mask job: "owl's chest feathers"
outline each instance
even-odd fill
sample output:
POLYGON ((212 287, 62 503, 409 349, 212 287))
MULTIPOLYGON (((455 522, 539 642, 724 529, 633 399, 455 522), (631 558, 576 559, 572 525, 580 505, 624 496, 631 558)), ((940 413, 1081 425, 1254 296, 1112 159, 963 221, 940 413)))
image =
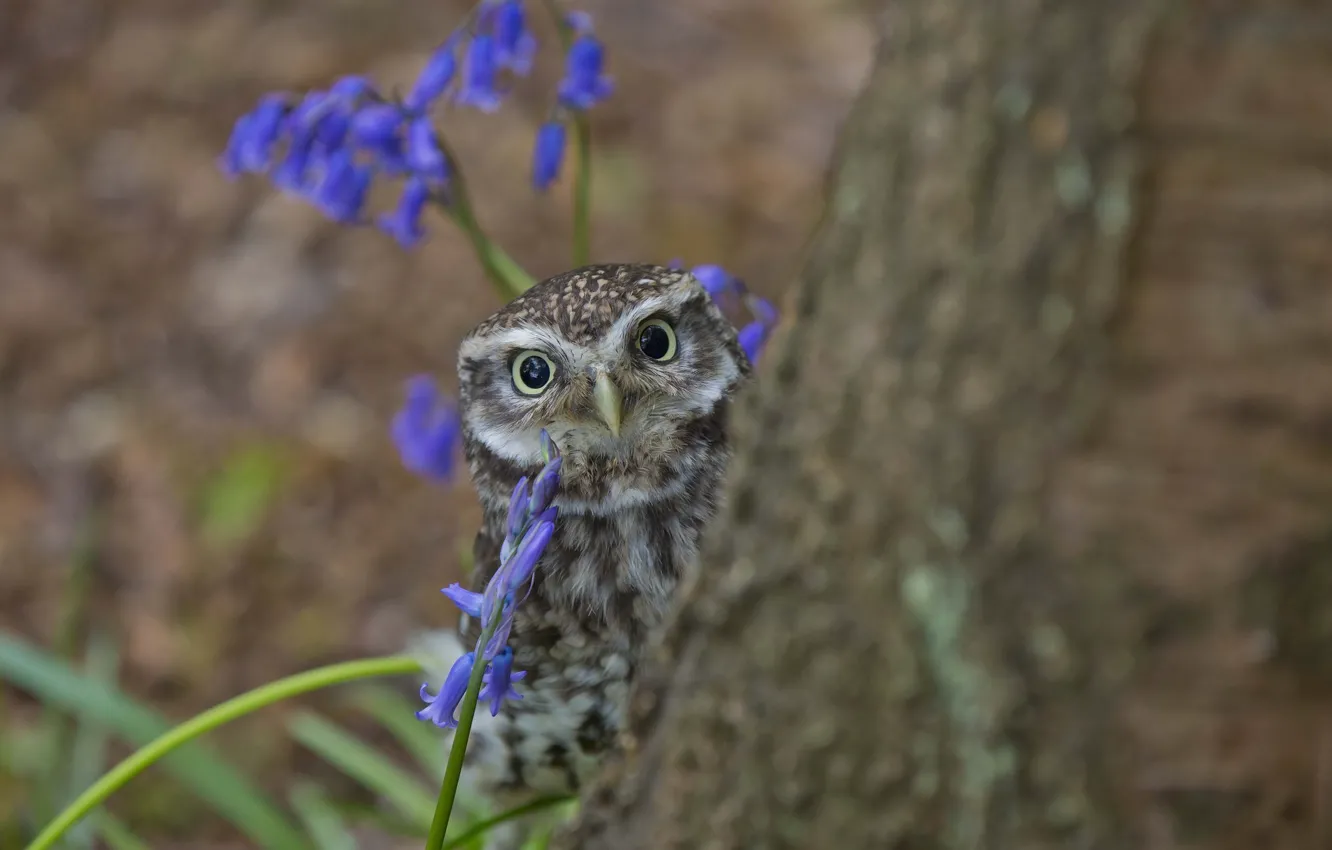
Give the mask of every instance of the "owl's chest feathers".
POLYGON ((704 520, 682 504, 682 498, 645 503, 635 503, 605 515, 570 511, 561 515, 555 537, 541 565, 541 592, 550 608, 572 616, 594 631, 606 630, 606 637, 634 642, 659 623, 670 603, 679 580, 697 556, 699 532, 704 520))

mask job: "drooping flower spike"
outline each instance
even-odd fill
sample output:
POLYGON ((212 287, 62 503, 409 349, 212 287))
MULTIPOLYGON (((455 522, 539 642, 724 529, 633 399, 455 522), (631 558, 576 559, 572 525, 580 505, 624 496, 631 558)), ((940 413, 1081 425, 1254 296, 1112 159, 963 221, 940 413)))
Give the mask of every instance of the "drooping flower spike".
POLYGON ((524 679, 526 672, 514 670, 515 657, 512 648, 507 645, 516 612, 531 586, 540 559, 554 532, 559 510, 552 504, 559 488, 562 459, 550 436, 542 430, 542 451, 545 464, 531 485, 525 477, 515 486, 506 520, 506 535, 501 548, 501 563, 482 593, 468 590, 455 583, 442 591, 466 616, 479 620, 483 637, 490 631, 490 639, 455 662, 439 691, 432 696, 424 685, 420 695, 428 704, 417 713, 418 717, 444 727, 456 727, 456 713, 475 665, 486 664, 485 683, 480 700, 489 703, 492 715, 498 714, 504 699, 521 699, 513 684, 524 679))
MULTIPOLYGON (((231 179, 245 173, 266 174, 277 187, 308 202, 337 223, 352 225, 374 224, 408 249, 420 243, 425 234, 421 216, 430 201, 447 208, 452 200, 451 186, 454 168, 431 115, 442 101, 488 113, 499 109, 509 92, 508 78, 528 75, 539 44, 528 23, 524 0, 482 0, 472 15, 433 51, 399 102, 366 77, 357 75, 337 79, 330 88, 296 96, 280 93, 268 94, 236 122, 219 166, 231 179), (384 176, 403 179, 400 199, 392 213, 373 214, 366 210, 372 184, 384 176)), ((532 185, 543 191, 558 177, 566 146, 564 123, 568 111, 585 111, 611 95, 614 86, 604 71, 604 49, 593 33, 590 15, 572 12, 565 18, 576 34, 565 57, 566 71, 551 102, 556 114, 538 130, 533 159, 532 185)))

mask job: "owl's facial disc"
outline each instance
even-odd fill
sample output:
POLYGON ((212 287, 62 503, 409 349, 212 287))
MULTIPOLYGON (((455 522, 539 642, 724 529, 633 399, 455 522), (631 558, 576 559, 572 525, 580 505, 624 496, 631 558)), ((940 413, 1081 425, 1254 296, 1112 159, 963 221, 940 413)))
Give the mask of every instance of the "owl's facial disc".
POLYGON ((540 432, 544 427, 565 453, 565 478, 572 480, 589 464, 630 478, 661 467, 654 460, 675 450, 683 427, 712 410, 741 376, 742 362, 732 342, 734 333, 700 285, 691 281, 660 288, 625 305, 615 317, 599 327, 535 319, 478 334, 465 340, 460 350, 460 374, 465 398, 464 423, 470 435, 497 455, 525 467, 540 464, 540 432))

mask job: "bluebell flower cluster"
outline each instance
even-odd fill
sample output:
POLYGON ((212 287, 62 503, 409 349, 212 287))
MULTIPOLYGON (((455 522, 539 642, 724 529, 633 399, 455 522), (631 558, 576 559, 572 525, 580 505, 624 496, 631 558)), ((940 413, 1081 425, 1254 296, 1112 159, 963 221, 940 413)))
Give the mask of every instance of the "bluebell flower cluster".
POLYGON ((457 409, 450 399, 440 393, 430 378, 424 375, 413 377, 407 384, 405 404, 391 422, 391 435, 405 467, 423 477, 438 482, 450 481, 454 471, 458 446, 461 436, 461 423, 457 409))
MULTIPOLYGON (((219 165, 232 179, 244 173, 267 174, 277 187, 309 202, 337 223, 370 224, 365 208, 370 187, 379 176, 402 180, 397 208, 372 220, 405 247, 415 246, 425 235, 420 218, 430 201, 445 206, 455 201, 449 190, 456 169, 431 118, 432 109, 444 102, 489 113, 499 108, 509 90, 509 79, 529 74, 538 44, 529 26, 524 0, 482 0, 467 21, 435 50, 401 101, 388 96, 362 75, 342 78, 326 90, 312 91, 299 98, 288 94, 269 94, 237 121, 219 165)), ((604 51, 586 14, 573 13, 562 24, 572 33, 550 119, 539 128, 533 155, 532 185, 542 191, 557 180, 566 149, 565 125, 570 114, 587 110, 611 95, 614 86, 604 70, 604 51)))
POLYGON ((514 671, 514 653, 508 644, 517 607, 531 590, 537 563, 553 535, 559 509, 552 504, 560 483, 561 455, 544 429, 541 434, 544 467, 530 484, 526 476, 514 487, 507 516, 507 529, 500 553, 500 565, 483 592, 471 591, 454 582, 442 592, 467 616, 478 620, 483 627, 477 646, 454 663, 437 693, 430 694, 428 685, 422 685, 420 696, 427 706, 416 713, 418 718, 442 727, 457 727, 456 713, 477 663, 486 664, 480 701, 489 705, 492 716, 498 714, 505 699, 522 699, 513 684, 526 676, 525 671, 514 671))
POLYGON ((724 308, 736 303, 748 311, 751 320, 740 327, 738 334, 740 345, 752 363, 757 363, 761 353, 780 320, 780 314, 775 305, 769 300, 750 292, 742 280, 715 263, 691 267, 690 272, 719 305, 724 308))

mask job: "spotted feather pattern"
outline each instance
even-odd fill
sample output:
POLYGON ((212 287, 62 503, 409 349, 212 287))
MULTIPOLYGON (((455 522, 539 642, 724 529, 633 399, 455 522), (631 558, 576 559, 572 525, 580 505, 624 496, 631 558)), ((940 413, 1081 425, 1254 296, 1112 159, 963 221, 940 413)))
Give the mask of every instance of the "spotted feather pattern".
MULTIPOLYGON (((546 427, 564 455, 556 532, 536 570, 533 591, 518 609, 511 641, 516 668, 529 674, 517 687, 523 699, 506 701, 498 717, 480 715, 469 747, 465 781, 502 808, 542 795, 577 792, 617 741, 628 694, 644 650, 671 605, 680 579, 694 567, 702 534, 716 513, 729 454, 728 423, 733 396, 751 372, 733 329, 690 275, 656 266, 616 265, 583 268, 542 282, 479 325, 462 344, 459 369, 465 451, 484 515, 476 542, 473 587, 479 590, 497 569, 510 492, 522 475, 534 475, 540 466, 538 435, 546 427), (538 346, 549 352, 561 375, 544 398, 530 399, 515 391, 509 372, 516 348, 538 346), (671 363, 650 363, 633 349, 635 322, 648 315, 666 319, 675 330, 681 354, 671 363), (595 418, 589 395, 590 372, 604 369, 624 391, 624 427, 616 438, 595 418)), ((526 831, 520 824, 494 836, 491 850, 519 846, 526 831)), ((475 643, 480 624, 463 618, 458 651, 475 643)))

